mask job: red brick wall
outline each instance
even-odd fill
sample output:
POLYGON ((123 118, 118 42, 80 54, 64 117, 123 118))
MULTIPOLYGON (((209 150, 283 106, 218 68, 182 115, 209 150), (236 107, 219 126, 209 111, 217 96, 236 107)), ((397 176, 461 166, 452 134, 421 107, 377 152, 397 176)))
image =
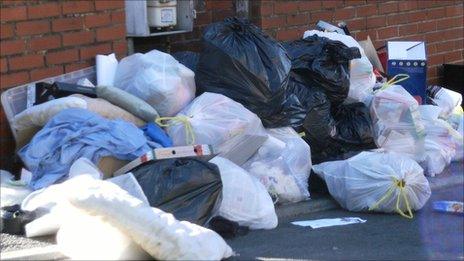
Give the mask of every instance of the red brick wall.
POLYGON ((428 80, 430 84, 439 82, 439 74, 440 65, 444 63, 458 63, 462 64, 464 60, 463 1, 425 0, 409 1, 340 0, 336 1, 331 0, 317 1, 311 0, 279 1, 258 0, 260 1, 251 1, 251 8, 255 23, 261 27, 267 32, 279 40, 290 40, 300 38, 309 27, 314 28, 315 23, 320 20, 336 23, 342 21, 346 22, 351 33, 358 40, 365 40, 368 34, 376 47, 384 46, 388 40, 419 40, 426 41, 428 62, 428 80))
MULTIPOLYGON (((115 52, 119 58, 127 54, 127 46, 125 38, 125 24, 124 1, 104 1, 100 0, 88 1, 39 1, 35 0, 19 1, 6 1, 2 0, 0 4, 1 10, 0 21, 1 31, 0 44, 0 90, 48 77, 58 75, 90 66, 94 64, 94 56, 98 53, 108 53, 115 52)), ((2 107, 0 114, 0 168, 10 168, 14 143, 2 107)))

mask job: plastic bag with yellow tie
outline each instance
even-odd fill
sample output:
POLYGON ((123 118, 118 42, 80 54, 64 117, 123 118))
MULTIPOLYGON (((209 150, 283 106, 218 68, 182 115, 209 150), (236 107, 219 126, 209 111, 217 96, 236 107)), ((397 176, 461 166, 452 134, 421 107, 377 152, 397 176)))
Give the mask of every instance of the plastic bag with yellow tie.
POLYGON ((383 151, 370 151, 363 152, 347 160, 327 162, 313 166, 313 171, 323 178, 327 184, 330 193, 342 207, 352 211, 374 211, 390 213, 395 212, 407 218, 413 218, 413 210, 419 210, 425 205, 431 194, 431 190, 428 181, 423 174, 423 169, 412 159, 403 154, 383 151))

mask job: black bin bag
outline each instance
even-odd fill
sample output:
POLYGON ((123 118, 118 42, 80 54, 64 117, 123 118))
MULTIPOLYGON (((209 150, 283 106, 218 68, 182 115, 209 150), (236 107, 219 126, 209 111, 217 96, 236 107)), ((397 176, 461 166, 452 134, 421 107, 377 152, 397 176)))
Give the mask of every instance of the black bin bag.
MULTIPOLYGON (((286 126, 291 126, 298 132, 303 132, 303 124, 308 113, 318 111, 327 107, 330 108, 329 102, 324 93, 317 87, 306 86, 303 80, 297 75, 291 72, 288 85, 286 92, 286 98, 281 113, 274 116, 274 120, 279 122, 286 126)), ((321 114, 312 114, 316 116, 321 114)))
POLYGON ((196 73, 196 67, 198 63, 199 59, 199 53, 188 51, 183 51, 181 52, 177 52, 172 54, 173 57, 179 62, 191 70, 195 73, 196 73))
POLYGON ((347 98, 349 89, 350 81, 349 79, 350 75, 349 66, 350 60, 362 57, 358 48, 350 48, 338 41, 334 41, 324 37, 315 35, 305 38, 283 44, 292 61, 292 72, 294 72, 303 78, 307 86, 320 87, 326 94, 333 106, 338 106, 347 98))
POLYGON ((282 45, 267 35, 259 28, 247 20, 235 18, 227 18, 223 22, 219 22, 209 25, 203 32, 203 47, 197 67, 196 76, 196 86, 200 92, 212 92, 222 94, 240 103, 259 116, 266 127, 274 127, 283 126, 273 120, 272 116, 280 112, 285 98, 285 90, 287 86, 291 63, 286 51, 282 45))
POLYGON ((149 202, 150 206, 155 207, 172 214, 179 220, 184 220, 198 224, 203 226, 212 216, 212 212, 218 198, 222 192, 222 184, 219 170, 216 165, 197 158, 179 158, 177 159, 167 159, 148 162, 131 170, 141 187, 149 202))
POLYGON ((363 103, 354 103, 347 105, 343 104, 337 107, 337 108, 330 118, 330 130, 326 128, 326 132, 316 133, 313 130, 324 130, 317 122, 309 121, 309 116, 306 122, 305 134, 307 140, 311 147, 313 165, 326 161, 338 160, 345 155, 364 150, 377 148, 374 141, 373 134, 373 127, 369 112, 369 108, 363 103), (322 135, 330 131, 329 135, 322 136, 322 139, 318 139, 316 135, 322 135))

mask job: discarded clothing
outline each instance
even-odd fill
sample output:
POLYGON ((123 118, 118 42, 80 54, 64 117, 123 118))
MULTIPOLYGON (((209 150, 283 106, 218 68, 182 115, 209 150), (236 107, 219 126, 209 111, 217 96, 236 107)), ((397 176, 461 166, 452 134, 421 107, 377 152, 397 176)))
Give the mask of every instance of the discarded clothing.
POLYGON ((143 132, 130 123, 119 120, 107 120, 96 114, 83 109, 72 108, 64 110, 57 114, 45 125, 43 129, 36 134, 29 144, 22 148, 18 153, 21 158, 33 175, 30 186, 34 189, 39 189, 50 185, 57 182, 68 174, 71 164, 80 157, 86 157, 96 164, 102 157, 109 156, 113 156, 122 160, 132 160, 142 155, 150 150, 143 132))
POLYGON ((164 130, 156 124, 150 122, 143 126, 142 129, 147 137, 152 141, 157 143, 163 147, 172 147, 173 143, 172 139, 168 136, 164 130))

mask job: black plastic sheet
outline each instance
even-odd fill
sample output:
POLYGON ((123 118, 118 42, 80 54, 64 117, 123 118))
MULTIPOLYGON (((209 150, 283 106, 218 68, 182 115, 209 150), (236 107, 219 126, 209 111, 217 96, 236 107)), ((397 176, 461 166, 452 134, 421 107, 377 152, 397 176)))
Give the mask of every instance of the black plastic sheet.
POLYGON ((177 159, 167 159, 148 162, 132 170, 131 171, 139 183, 149 202, 150 206, 158 208, 166 212, 171 213, 179 220, 186 220, 203 226, 211 217, 213 209, 218 199, 222 192, 222 184, 219 170, 216 165, 197 158, 179 158, 177 159))

